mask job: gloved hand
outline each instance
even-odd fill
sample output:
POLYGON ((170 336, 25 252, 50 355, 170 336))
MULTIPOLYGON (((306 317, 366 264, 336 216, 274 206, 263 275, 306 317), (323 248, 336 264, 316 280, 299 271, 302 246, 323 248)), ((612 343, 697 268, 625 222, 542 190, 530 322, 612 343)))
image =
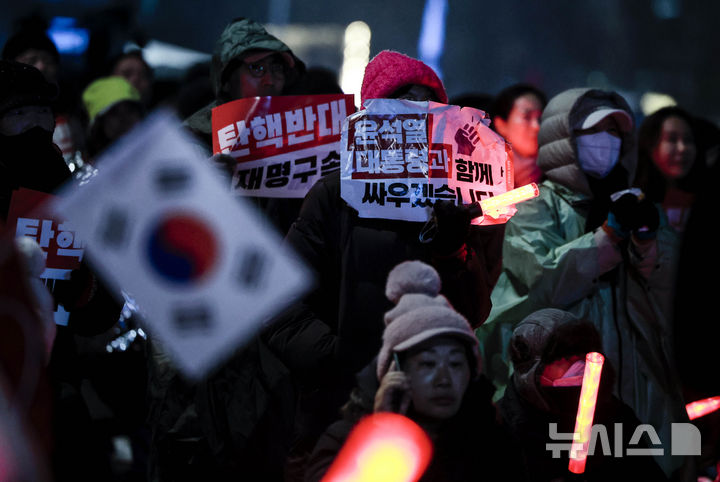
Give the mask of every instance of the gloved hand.
POLYGON ((434 223, 435 228, 435 232, 431 235, 430 244, 433 250, 438 254, 442 256, 447 256, 452 254, 462 248, 465 243, 469 230, 472 217, 469 207, 464 205, 459 206, 449 201, 436 201, 433 207, 433 212, 432 217, 429 223, 434 223))
POLYGON ((656 236, 660 221, 658 210, 654 203, 645 197, 644 199, 640 200, 637 207, 637 214, 639 222, 637 228, 633 230, 633 235, 642 240, 654 239, 656 236))
POLYGON ((641 239, 653 239, 659 226, 659 215, 656 208, 652 202, 643 196, 639 197, 632 193, 625 193, 616 200, 611 203, 606 224, 607 227, 618 237, 622 239, 626 239, 632 234, 641 239))

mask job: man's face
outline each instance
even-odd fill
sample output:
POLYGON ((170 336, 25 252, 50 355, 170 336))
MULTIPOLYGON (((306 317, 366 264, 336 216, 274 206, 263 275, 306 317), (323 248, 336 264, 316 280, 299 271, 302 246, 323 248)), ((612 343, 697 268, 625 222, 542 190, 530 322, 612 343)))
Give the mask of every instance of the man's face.
POLYGON ((516 99, 510 112, 507 119, 503 119, 498 117, 494 120, 497 131, 512 145, 513 150, 524 157, 533 157, 537 156, 538 146, 537 138, 539 130, 539 120, 542 113, 542 105, 539 99, 533 94, 525 94, 516 99))
POLYGON ((17 56, 14 60, 18 62, 33 66, 39 70, 44 76, 48 82, 54 82, 57 80, 58 64, 53 55, 47 51, 31 48, 17 56))
POLYGON ((224 84, 224 89, 229 95, 232 100, 249 97, 264 96, 274 96, 281 95, 285 86, 286 78, 286 66, 282 59, 279 55, 271 55, 258 61, 250 63, 241 62, 230 75, 229 80, 224 84))

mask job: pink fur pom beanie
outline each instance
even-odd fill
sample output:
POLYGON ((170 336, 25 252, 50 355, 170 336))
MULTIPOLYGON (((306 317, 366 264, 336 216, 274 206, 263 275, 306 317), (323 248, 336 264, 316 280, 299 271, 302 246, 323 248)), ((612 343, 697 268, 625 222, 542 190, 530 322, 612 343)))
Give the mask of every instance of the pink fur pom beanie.
POLYGON ((389 274, 386 286, 386 296, 397 305, 385 314, 384 319, 386 326, 383 336, 383 343, 378 356, 377 369, 378 380, 382 379, 389 369, 394 353, 399 353, 410 349, 429 339, 443 335, 456 337, 469 345, 474 360, 470 360, 476 373, 479 371, 478 341, 467 320, 455 310, 444 296, 439 294, 441 283, 439 275, 431 266, 419 261, 407 261, 397 265, 389 274))
POLYGON ((385 50, 375 56, 366 66, 361 89, 361 100, 363 105, 367 99, 376 98, 387 98, 401 87, 412 84, 419 84, 432 89, 441 103, 447 104, 448 98, 443 83, 434 71, 428 66, 420 61, 395 51, 385 50))

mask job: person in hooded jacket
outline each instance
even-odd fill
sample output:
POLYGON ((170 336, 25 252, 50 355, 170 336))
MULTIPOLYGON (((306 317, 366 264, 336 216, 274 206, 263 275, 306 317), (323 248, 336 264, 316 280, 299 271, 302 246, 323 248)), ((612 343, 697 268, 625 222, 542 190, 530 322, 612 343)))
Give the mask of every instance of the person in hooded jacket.
MULTIPOLYGON (((216 98, 209 104, 200 109, 185 120, 184 124, 199 141, 206 154, 212 153, 212 109, 225 103, 243 98, 262 96, 297 95, 306 93, 297 90, 302 83, 306 70, 305 64, 295 56, 289 47, 280 40, 267 32, 263 26, 254 20, 246 18, 236 18, 226 26, 217 41, 212 58, 210 76, 216 98)), ((303 199, 248 197, 243 197, 252 203, 272 222, 282 235, 286 233, 299 211, 303 199)), ((221 170, 231 176, 237 162, 229 156, 220 154, 212 157, 221 170)))
MULTIPOLYGON (((618 373, 614 391, 622 401, 632 408, 641 422, 652 424, 663 442, 669 444, 671 423, 687 421, 669 340, 674 278, 677 235, 660 217, 656 206, 646 197, 622 192, 630 187, 636 168, 635 143, 632 126, 632 112, 624 99, 617 93, 584 88, 566 90, 552 98, 543 113, 540 129, 538 163, 548 179, 540 185, 540 196, 518 206, 518 213, 507 223, 503 251, 503 271, 492 294, 493 308, 486 324, 477 331, 487 372, 500 391, 507 385, 510 372, 507 341, 516 323, 535 310, 550 307, 566 310, 595 324, 602 337, 603 351, 618 373)), ((671 475, 684 460, 680 457, 670 457, 669 445, 658 461, 666 474, 671 475)))
MULTIPOLYGON (((552 308, 539 310, 527 316, 514 329, 508 346, 514 371, 509 384, 497 405, 505 426, 509 428, 515 443, 521 448, 519 454, 531 481, 572 480, 573 475, 568 471, 569 451, 552 452, 548 447, 561 441, 561 434, 574 433, 586 355, 591 352, 603 353, 599 332, 591 322, 580 319, 568 312, 552 308)), ((645 439, 636 444, 629 444, 634 432, 640 424, 632 410, 612 394, 614 370, 607 360, 603 366, 593 425, 603 427, 612 443, 604 446, 598 438, 593 452, 588 456, 583 480, 591 481, 624 480, 632 476, 638 476, 644 480, 662 481, 668 479, 652 457, 621 457, 611 450, 646 449, 645 439), (619 438, 623 442, 620 449, 616 442, 619 438)))
POLYGON ((382 347, 375 358, 357 376, 357 385, 343 409, 343 418, 332 424, 322 435, 309 458, 305 481, 319 481, 327 473, 354 427, 361 420, 372 413, 393 412, 407 416, 423 429, 432 442, 432 459, 419 481, 526 480, 526 475, 514 461, 515 451, 508 433, 498 424, 496 410, 491 401, 494 387, 479 371, 477 340, 467 320, 455 310, 444 296, 439 294, 441 283, 438 273, 428 264, 415 260, 399 263, 387 276, 386 295, 396 305, 384 315, 385 327, 382 347))
MULTIPOLYGON (((325 427, 333 421, 353 386, 355 373, 367 365, 380 348, 383 328, 382 313, 391 307, 383 293, 386 275, 396 264, 409 259, 420 259, 432 265, 440 273, 444 293, 453 305, 474 327, 482 324, 490 310, 489 295, 499 273, 502 227, 471 227, 468 210, 450 203, 437 203, 433 209, 439 231, 431 243, 423 244, 419 239, 423 223, 363 218, 341 198, 340 175, 337 171, 316 182, 306 197, 299 216, 286 237, 287 244, 303 257, 316 274, 316 290, 275 321, 265 334, 269 344, 291 370, 300 387, 300 396, 294 453, 300 460, 309 452, 325 427)), ((431 100, 446 103, 448 99, 443 84, 432 69, 420 61, 394 51, 382 51, 366 67, 361 93, 362 101, 373 98, 400 98, 421 101, 431 100)))

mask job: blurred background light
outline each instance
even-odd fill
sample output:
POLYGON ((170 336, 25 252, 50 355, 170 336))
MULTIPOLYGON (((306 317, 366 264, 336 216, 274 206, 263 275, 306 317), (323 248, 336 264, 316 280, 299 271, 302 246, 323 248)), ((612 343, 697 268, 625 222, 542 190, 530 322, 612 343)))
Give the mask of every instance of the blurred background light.
POLYGON ((442 71, 440 64, 444 48, 445 32, 445 25, 448 7, 447 0, 426 0, 422 21, 421 30, 418 43, 419 58, 428 65, 433 68, 442 80, 442 71))
POLYGON ((652 0, 652 9, 657 18, 664 19, 669 19, 678 18, 681 13, 681 0, 652 0))
POLYGON ((678 105, 674 98, 667 94, 654 92, 646 92, 641 97, 639 102, 643 115, 647 116, 664 107, 678 105))
POLYGON ((147 62, 153 67, 163 66, 165 67, 186 68, 198 62, 210 60, 210 55, 205 53, 154 40, 150 40, 143 49, 143 54, 147 62))
POLYGON ((359 21, 354 21, 347 26, 344 37, 343 60, 340 75, 340 85, 344 93, 354 95, 356 107, 360 107, 361 100, 360 95, 361 88, 365 67, 369 61, 370 55, 370 50, 371 32, 370 28, 365 22, 359 21))
POLYGON ((56 46, 60 54, 71 55, 80 55, 86 52, 89 44, 90 35, 87 29, 76 27, 76 18, 57 16, 52 18, 47 33, 56 46))

